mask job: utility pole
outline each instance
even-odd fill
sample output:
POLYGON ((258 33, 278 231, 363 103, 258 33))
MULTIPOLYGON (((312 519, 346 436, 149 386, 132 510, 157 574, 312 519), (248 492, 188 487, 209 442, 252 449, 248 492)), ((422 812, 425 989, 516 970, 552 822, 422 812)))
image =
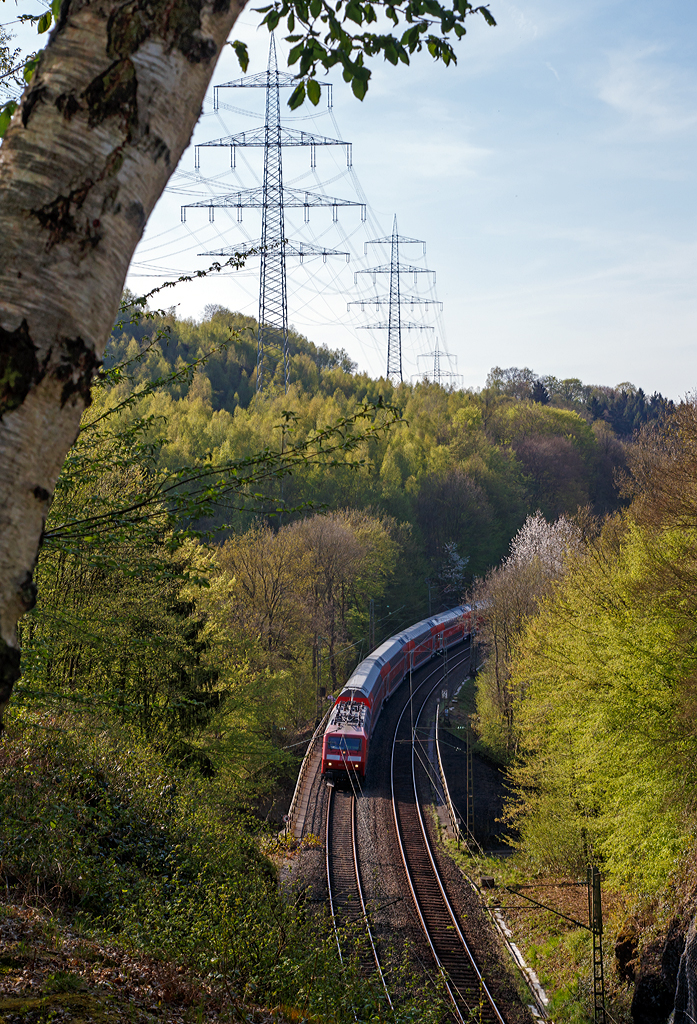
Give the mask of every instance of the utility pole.
POLYGON ((371 653, 375 648, 375 606, 374 599, 371 598, 369 602, 369 649, 368 653, 371 653))
MULTIPOLYGON (((236 148, 256 147, 264 149, 264 172, 262 188, 245 189, 182 206, 182 221, 186 220, 186 210, 192 208, 208 208, 210 221, 214 221, 214 209, 236 209, 237 220, 242 222, 242 209, 262 209, 261 239, 198 254, 204 256, 231 256, 253 252, 261 255, 257 355, 256 391, 264 390, 264 352, 269 345, 277 345, 283 350, 284 388, 287 393, 289 383, 288 310, 287 301, 286 256, 297 256, 301 260, 318 256, 343 255, 349 260, 349 253, 307 243, 287 240, 285 229, 285 208, 303 208, 305 223, 309 221, 309 208, 332 207, 334 222, 338 217, 338 207, 360 207, 363 221, 366 215, 365 205, 359 202, 329 197, 322 194, 284 187, 282 149, 289 146, 309 146, 311 167, 316 167, 316 147, 321 146, 340 146, 345 147, 347 166, 352 166, 352 146, 347 142, 283 127, 280 115, 280 88, 295 88, 297 81, 293 75, 278 70, 274 33, 271 33, 267 71, 216 86, 214 90, 214 108, 218 109, 220 88, 266 88, 265 126, 197 145, 195 153, 195 167, 200 167, 200 150, 210 147, 229 147, 231 168, 236 168, 236 148)), ((327 85, 328 105, 331 106, 331 86, 327 85)))
POLYGON ((430 619, 432 613, 431 606, 431 581, 427 578, 425 581, 427 585, 428 591, 428 615, 430 619))
POLYGON ((466 824, 468 837, 473 837, 474 832, 473 809, 473 765, 471 735, 469 722, 466 729, 466 824))
MULTIPOLYGON (((538 888, 539 883, 518 884, 511 886, 502 886, 510 893, 525 900, 534 906, 550 912, 580 928, 590 930, 592 938, 592 955, 591 968, 593 988, 594 1024, 607 1024, 607 1016, 605 1006, 605 996, 602 939, 603 930, 600 873, 599 869, 593 865, 588 865, 586 882, 571 882, 561 883, 564 887, 586 886, 588 899, 588 924, 525 894, 522 889, 538 888)), ((519 906, 506 907, 499 902, 500 909, 520 909, 519 906)))
POLYGON ((316 726, 319 725, 322 717, 321 707, 322 689, 321 683, 322 673, 322 649, 321 642, 323 638, 318 636, 317 641, 317 674, 316 697, 316 726))
POLYGON ((402 382, 402 361, 401 330, 425 329, 433 331, 433 327, 421 324, 401 321, 401 305, 423 305, 427 310, 429 306, 436 306, 442 309, 442 303, 432 299, 425 299, 412 295, 401 295, 400 275, 406 273, 413 274, 415 283, 417 274, 422 273, 432 274, 435 284, 435 272, 413 265, 400 263, 399 249, 400 245, 422 244, 424 255, 426 250, 426 243, 420 240, 399 235, 397 229, 397 219, 395 215, 392 235, 365 242, 365 253, 368 245, 379 244, 389 244, 391 248, 391 263, 355 272, 354 280, 360 272, 372 275, 375 284, 377 274, 390 274, 389 295, 377 296, 373 299, 356 300, 347 304, 347 309, 358 304, 364 310, 366 305, 374 305, 377 310, 384 306, 388 306, 388 320, 361 326, 364 329, 388 331, 386 377, 394 383, 402 382))
POLYGON ((592 934, 592 965, 594 1008, 594 1024, 606 1024, 602 934, 603 928, 600 877, 599 868, 589 865, 587 873, 588 884, 589 927, 592 934))

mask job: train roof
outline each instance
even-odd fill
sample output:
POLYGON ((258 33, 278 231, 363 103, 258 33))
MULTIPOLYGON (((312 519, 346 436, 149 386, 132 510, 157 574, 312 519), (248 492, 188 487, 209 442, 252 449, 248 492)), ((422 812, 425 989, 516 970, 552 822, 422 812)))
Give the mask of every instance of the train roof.
POLYGON ((380 668, 390 660, 393 655, 398 653, 406 642, 411 641, 415 643, 431 634, 434 628, 448 623, 470 610, 468 605, 461 605, 421 621, 394 636, 387 639, 359 664, 341 691, 340 696, 348 691, 352 696, 360 693, 367 698, 380 668))
POLYGON ((394 636, 382 642, 383 643, 372 652, 371 657, 376 659, 382 665, 389 661, 392 656, 400 652, 402 645, 401 636, 394 636))
POLYGON ((329 719, 325 732, 334 729, 343 729, 352 728, 358 730, 364 729, 367 713, 367 707, 365 704, 351 701, 346 701, 335 704, 329 719))
POLYGON ((469 611, 470 605, 461 605, 423 620, 408 628, 398 635, 400 639, 409 640, 416 640, 423 636, 430 634, 434 627, 445 624, 469 611))
POLYGON ((431 630, 430 620, 423 620, 400 633, 399 638, 403 643, 410 642, 416 643, 423 638, 430 636, 431 630))
POLYGON ((372 681, 379 670, 383 663, 383 659, 375 657, 375 652, 361 662, 354 671, 349 679, 343 688, 342 693, 348 690, 353 691, 363 691, 366 696, 369 693, 372 681))
POLYGON ((431 627, 445 624, 451 620, 463 615, 463 614, 471 609, 468 605, 461 605, 433 616, 427 621, 431 627))

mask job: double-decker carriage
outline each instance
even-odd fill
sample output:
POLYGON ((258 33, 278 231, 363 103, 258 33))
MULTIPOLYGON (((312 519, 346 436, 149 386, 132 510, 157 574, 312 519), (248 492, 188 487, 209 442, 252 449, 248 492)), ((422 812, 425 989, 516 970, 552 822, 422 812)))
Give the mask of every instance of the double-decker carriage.
POLYGON ((402 682, 411 670, 419 668, 434 656, 465 639, 470 633, 470 606, 458 606, 450 610, 422 621, 386 640, 358 665, 338 697, 330 715, 323 739, 321 772, 327 779, 335 779, 354 772, 362 779, 365 774, 370 740, 383 705, 402 682))

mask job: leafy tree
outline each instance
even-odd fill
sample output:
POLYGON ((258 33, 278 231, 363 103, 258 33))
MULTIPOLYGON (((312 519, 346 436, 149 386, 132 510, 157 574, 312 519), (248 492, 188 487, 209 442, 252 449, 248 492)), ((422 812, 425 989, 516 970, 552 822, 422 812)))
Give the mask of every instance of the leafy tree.
MULTIPOLYGON (((344 468, 358 465, 349 453, 373 434, 373 427, 348 439, 364 413, 343 420, 344 427, 308 431, 299 443, 289 437, 282 453, 259 442, 251 455, 232 460, 210 448, 191 428, 212 417, 218 445, 226 432, 210 409, 210 381, 201 372, 206 356, 154 380, 136 381, 140 358, 153 354, 147 350, 103 372, 94 402, 83 418, 80 434, 65 463, 46 524, 44 544, 36 573, 42 591, 37 607, 22 621, 21 634, 24 647, 22 698, 59 709, 72 704, 98 706, 177 758, 213 770, 208 753, 212 734, 225 734, 241 685, 253 676, 249 645, 239 638, 237 655, 224 654, 224 627, 206 594, 209 579, 218 573, 217 548, 207 551, 197 541, 196 521, 211 521, 221 512, 229 514, 231 503, 253 515, 266 503, 265 489, 296 467, 317 461, 325 472, 332 462, 344 468), (188 388, 177 409, 169 391, 188 388), (172 436, 173 419, 179 436, 172 436)), ((287 534, 272 535, 269 529, 261 549, 266 553, 281 543, 287 534)), ((298 607, 298 586, 282 608, 287 623, 290 611, 298 607)), ((286 562, 297 576, 298 564, 293 555, 286 562)), ((277 701, 279 675, 271 679, 277 701)), ((280 424, 285 435, 292 417, 280 424)), ((245 721, 255 720, 248 707, 245 721)), ((267 648, 273 648, 270 629, 267 648)))
POLYGON ((444 473, 430 473, 422 476, 415 503, 416 520, 424 537, 426 554, 435 565, 447 555, 448 547, 460 543, 476 556, 476 565, 480 565, 489 548, 488 536, 493 520, 493 511, 484 489, 459 467, 450 469, 444 473))
POLYGON ((530 394, 531 399, 534 401, 544 405, 548 404, 550 400, 550 396, 548 390, 539 378, 533 383, 530 394))
POLYGON ((535 373, 529 368, 510 367, 505 369, 497 366, 492 368, 489 372, 486 379, 486 388, 521 400, 530 398, 532 390, 537 380, 535 373))
POLYGON ((590 859, 602 861, 610 878, 645 893, 658 893, 692 846, 697 825, 693 796, 697 759, 696 700, 697 524, 694 452, 697 445, 697 408, 694 401, 682 403, 659 426, 647 425, 628 451, 628 491, 634 499, 626 512, 608 518, 599 532, 589 532, 565 564, 565 572, 522 626, 513 644, 508 683, 519 753, 509 772, 515 793, 508 807, 509 820, 516 825, 522 849, 537 867, 555 871, 575 871, 590 859))
POLYGON ((687 724, 694 676, 694 647, 674 610, 680 595, 647 587, 654 570, 655 558, 680 561, 685 552, 678 538, 663 537, 651 546, 644 531, 631 523, 611 522, 571 566, 565 577, 520 636, 510 686, 515 698, 520 757, 510 773, 517 794, 508 809, 527 855, 541 868, 573 872, 590 859, 602 860, 613 879, 647 892, 662 885, 693 837, 694 811, 687 793, 692 787, 696 751, 694 729, 687 724))
POLYGON ((257 649, 253 656, 257 671, 283 671, 304 708, 314 707, 314 680, 320 648, 327 650, 331 689, 337 690, 358 660, 358 645, 366 625, 366 610, 369 599, 382 595, 396 563, 397 545, 391 536, 392 522, 361 511, 345 510, 338 512, 311 515, 273 531, 267 526, 257 526, 228 540, 221 549, 218 561, 221 572, 229 582, 216 613, 228 632, 257 640, 257 649))
MULTIPOLYGON (((78 5, 58 0, 36 25, 43 32, 53 25, 45 49, 24 67, 28 86, 6 130, 0 152, 0 220, 4 261, 0 267, 3 299, 0 328, 0 715, 8 701, 20 668, 15 623, 36 601, 32 577, 48 505, 64 459, 76 435, 117 309, 128 265, 151 212, 188 143, 217 60, 242 8, 236 0, 171 4, 89 0, 78 5)), ((393 4, 283 1, 264 10, 264 21, 271 30, 284 19, 295 45, 290 55, 302 78, 291 102, 300 103, 305 92, 316 104, 320 91, 316 69, 339 64, 357 96, 365 96, 370 72, 364 61, 380 54, 394 64, 425 48, 435 60, 454 61, 453 41, 464 35, 466 18, 477 13, 493 24, 489 10, 456 0, 450 8, 434 0, 407 0, 393 4), (377 31, 379 12, 392 22, 395 32, 377 31)), ((243 69, 248 65, 244 44, 232 42, 243 69)))
POLYGON ((511 682, 515 656, 520 638, 528 620, 534 615, 540 603, 550 592, 553 582, 563 576, 570 555, 579 548, 581 531, 564 516, 550 525, 538 511, 534 516, 529 516, 511 543, 509 556, 474 587, 473 599, 480 611, 482 639, 488 651, 487 663, 478 680, 477 697, 478 728, 486 743, 503 762, 510 761, 517 751, 519 740, 519 731, 516 718, 516 691, 511 682))

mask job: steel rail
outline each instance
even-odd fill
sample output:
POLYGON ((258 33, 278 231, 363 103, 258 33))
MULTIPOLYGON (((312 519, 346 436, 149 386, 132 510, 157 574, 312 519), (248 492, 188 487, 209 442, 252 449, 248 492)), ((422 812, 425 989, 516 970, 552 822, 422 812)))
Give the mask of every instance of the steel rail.
MULTIPOLYGON (((447 896, 436 864, 428 837, 418 796, 417 788, 415 758, 415 741, 413 737, 412 744, 412 777, 416 807, 426 848, 432 868, 442 896, 445 902, 457 934, 465 949, 469 958, 471 965, 475 972, 481 989, 486 995, 494 1012, 500 1024, 506 1024, 501 1015, 478 967, 471 951, 461 931, 457 917, 447 896)), ((414 734, 426 705, 427 697, 418 713, 414 728, 414 734)))
POLYGON ((339 937, 333 898, 331 881, 330 860, 330 826, 332 806, 333 786, 329 792, 326 817, 325 852, 325 863, 330 911, 340 961, 343 965, 343 957, 339 937))
MULTIPOLYGON (((484 993, 498 1024, 506 1024, 478 968, 471 951, 463 935, 455 912, 447 896, 436 864, 428 837, 418 796, 416 776, 416 767, 415 736, 419 721, 428 699, 440 684, 440 679, 431 688, 422 703, 414 723, 411 739, 411 770, 414 799, 424 845, 427 853, 432 873, 456 934, 473 970, 480 992, 484 993)), ((393 813, 400 851, 408 883, 419 919, 453 1005, 459 1024, 466 1024, 454 992, 470 1011, 470 1007, 465 996, 451 980, 436 950, 435 944, 426 922, 417 893, 407 855, 400 825, 395 788, 395 757, 399 728, 407 710, 408 704, 403 710, 394 731, 391 762, 391 786, 393 813)), ((432 673, 420 684, 419 689, 432 677, 432 673)), ((460 667, 465 659, 452 667, 460 667)))
POLYGON ((351 817, 353 857, 355 874, 361 906, 362 914, 376 966, 390 1009, 393 1010, 394 1008, 379 959, 368 917, 359 871, 356 834, 356 800, 355 795, 352 798, 352 810, 351 817))
MULTIPOLYGON (((332 884, 330 863, 332 808, 335 787, 331 786, 329 790, 329 797, 327 807, 325 829, 325 870, 327 881, 329 904, 332 921, 340 963, 344 963, 340 943, 334 895, 332 884)), ((355 878, 363 916, 376 965, 390 1008, 393 1009, 393 1005, 382 970, 370 927, 359 875, 355 829, 355 791, 351 801, 353 855, 355 878)), ((440 673, 442 666, 438 664, 417 686, 416 693, 435 675, 440 673)), ((413 699, 414 691, 412 690, 399 721, 413 699)), ((454 667, 459 667, 462 662, 458 662, 454 667)), ((438 959, 434 950, 434 954, 438 963, 438 959)))
MULTIPOLYGON (((379 959, 368 916, 359 871, 356 837, 356 797, 352 793, 350 800, 352 859, 355 884, 360 903, 361 913, 366 930, 377 972, 384 990, 390 1009, 394 1009, 379 959)), ((334 800, 335 788, 331 786, 328 799, 325 851, 325 861, 330 910, 341 964, 343 963, 337 919, 338 904, 332 888, 332 877, 330 863, 330 858, 332 807, 334 800)))
MULTIPOLYGON (((398 731, 403 718, 413 699, 413 691, 410 700, 405 704, 394 731, 391 756, 391 786, 393 817, 401 856, 413 902, 422 928, 453 1005, 459 1024, 467 1024, 460 1011, 449 983, 447 973, 437 953, 428 928, 426 924, 414 886, 411 872, 409 868, 398 818, 395 790, 394 765, 398 731)), ((417 692, 439 671, 440 667, 428 675, 417 688, 417 692)), ((431 689, 426 699, 434 691, 441 681, 440 679, 431 689)), ((412 732, 411 739, 412 751, 414 744, 414 736, 412 732)))

